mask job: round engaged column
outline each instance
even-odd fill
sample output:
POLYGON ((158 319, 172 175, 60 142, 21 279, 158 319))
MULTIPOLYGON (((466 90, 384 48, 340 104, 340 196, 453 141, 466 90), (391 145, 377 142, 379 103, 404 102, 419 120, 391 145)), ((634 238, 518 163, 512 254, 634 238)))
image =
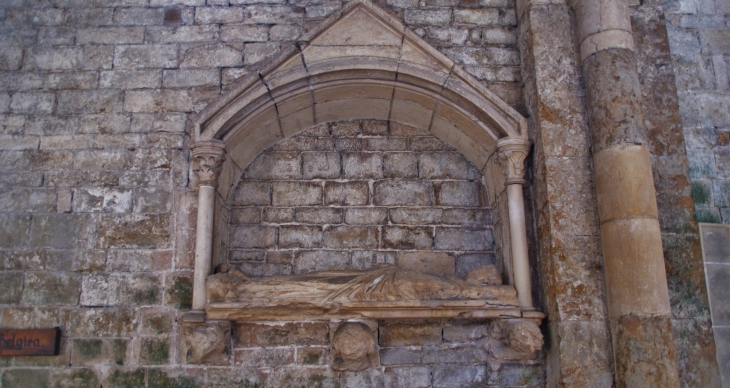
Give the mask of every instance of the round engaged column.
POLYGON ((192 150, 192 160, 197 165, 198 185, 198 209, 196 235, 194 281, 192 306, 193 310, 203 311, 206 303, 206 296, 205 281, 211 270, 211 264, 214 214, 214 203, 218 177, 222 163, 225 157, 225 146, 221 141, 213 140, 196 143, 192 150))

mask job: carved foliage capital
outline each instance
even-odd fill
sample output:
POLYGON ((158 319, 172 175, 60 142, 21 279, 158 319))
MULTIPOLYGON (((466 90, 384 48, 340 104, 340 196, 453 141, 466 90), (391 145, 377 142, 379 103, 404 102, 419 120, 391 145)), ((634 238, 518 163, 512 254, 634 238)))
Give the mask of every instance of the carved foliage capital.
POLYGON ((502 162, 505 169, 506 180, 506 184, 525 184, 524 175, 524 161, 529 153, 530 144, 528 139, 514 138, 507 138, 499 141, 498 146, 498 153, 499 157, 502 162))
POLYGON ((200 142, 196 143, 192 150, 192 157, 198 177, 199 185, 203 185, 217 187, 217 182, 223 161, 225 160, 225 147, 222 141, 210 141, 200 142))

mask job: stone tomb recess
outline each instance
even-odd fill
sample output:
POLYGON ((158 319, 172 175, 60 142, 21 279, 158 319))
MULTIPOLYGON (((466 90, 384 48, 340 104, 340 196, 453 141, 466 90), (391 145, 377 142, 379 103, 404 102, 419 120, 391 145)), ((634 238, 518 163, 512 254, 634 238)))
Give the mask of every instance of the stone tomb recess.
MULTIPOLYGON (((361 370, 378 365, 383 328, 395 320, 411 319, 411 324, 448 319, 472 319, 490 327, 477 351, 499 360, 530 360, 543 345, 538 325, 544 315, 533 308, 522 189, 525 158, 529 151, 526 120, 507 104, 390 15, 366 0, 354 0, 299 40, 296 47, 284 50, 256 74, 248 76, 193 118, 193 185, 199 188, 192 312, 182 320, 182 356, 188 363, 227 364, 232 323, 240 329, 242 322, 328 322, 329 365, 336 370, 361 370)), ((484 363, 486 356, 475 356, 473 362, 484 363)))
POLYGON ((331 321, 331 367, 336 370, 361 370, 379 364, 378 321, 409 319, 413 320, 466 319, 491 323, 489 348, 496 358, 511 360, 533 359, 543 343, 538 320, 523 320, 514 286, 503 284, 504 265, 495 248, 493 223, 483 176, 472 163, 445 142, 424 131, 400 124, 374 120, 350 120, 317 125, 262 152, 247 166, 232 196, 228 220, 228 238, 221 249, 217 273, 207 278, 207 303, 204 309, 209 323, 188 322, 184 330, 187 335, 186 358, 189 363, 227 363, 226 345, 231 326, 226 322, 265 321, 331 321))

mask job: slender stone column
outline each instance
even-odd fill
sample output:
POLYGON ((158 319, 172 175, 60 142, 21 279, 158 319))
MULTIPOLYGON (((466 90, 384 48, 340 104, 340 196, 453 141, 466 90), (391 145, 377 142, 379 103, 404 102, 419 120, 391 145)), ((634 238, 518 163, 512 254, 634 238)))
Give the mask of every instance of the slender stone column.
POLYGON ((202 311, 206 303, 206 294, 205 281, 211 270, 212 242, 213 237, 214 203, 217 180, 225 153, 225 145, 219 141, 198 142, 192 149, 192 159, 197 163, 198 185, 199 189, 195 257, 194 281, 192 309, 202 311))
POLYGON ((574 0, 572 5, 576 13, 593 146, 595 179, 606 277, 609 323, 612 334, 615 368, 615 379, 617 387, 637 387, 641 386, 678 387, 678 376, 670 318, 671 314, 654 185, 649 152, 646 144, 643 104, 633 44, 628 6, 625 0, 574 0))
POLYGON ((515 286, 522 310, 532 310, 533 306, 526 232, 526 222, 522 189, 525 182, 524 177, 524 161, 529 152, 529 139, 507 138, 499 141, 498 148, 499 155, 505 166, 507 192, 509 215, 511 249, 515 286))

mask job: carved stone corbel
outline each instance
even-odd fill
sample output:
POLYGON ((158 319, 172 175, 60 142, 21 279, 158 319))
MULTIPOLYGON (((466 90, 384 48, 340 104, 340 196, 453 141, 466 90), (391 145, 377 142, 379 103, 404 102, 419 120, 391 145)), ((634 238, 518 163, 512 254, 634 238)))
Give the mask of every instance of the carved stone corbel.
POLYGON ((489 329, 490 333, 490 349, 495 358, 505 360, 526 360, 533 359, 537 353, 543 346, 543 336, 536 322, 528 319, 505 319, 503 320, 496 320, 492 322, 489 329))
POLYGON ((344 322, 338 328, 332 338, 332 360, 331 365, 332 369, 340 371, 358 371, 366 369, 379 364, 377 341, 372 329, 363 323, 357 322, 344 322))
POLYGON ((228 321, 217 321, 213 322, 182 322, 180 326, 181 330, 181 354, 182 360, 188 364, 229 365, 229 347, 231 332, 231 323, 228 321))

